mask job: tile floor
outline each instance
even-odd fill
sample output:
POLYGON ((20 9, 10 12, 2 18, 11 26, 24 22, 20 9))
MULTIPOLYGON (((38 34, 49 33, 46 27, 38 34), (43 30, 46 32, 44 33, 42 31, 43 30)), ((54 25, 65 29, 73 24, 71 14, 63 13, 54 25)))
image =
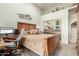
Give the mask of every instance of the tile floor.
MULTIPOLYGON (((76 45, 75 43, 71 43, 68 45, 64 45, 60 47, 62 48, 58 48, 55 52, 54 55, 51 56, 77 56, 76 47, 75 49, 76 45)), ((22 56, 39 56, 39 55, 30 50, 26 48, 22 50, 22 56)))

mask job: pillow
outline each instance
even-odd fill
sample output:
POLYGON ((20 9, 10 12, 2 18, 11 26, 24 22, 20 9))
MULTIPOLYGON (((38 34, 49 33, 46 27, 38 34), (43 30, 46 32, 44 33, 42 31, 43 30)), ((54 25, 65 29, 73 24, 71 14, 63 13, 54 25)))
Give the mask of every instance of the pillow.
POLYGON ((36 29, 33 29, 29 30, 29 33, 32 34, 37 34, 38 32, 38 30, 36 29))

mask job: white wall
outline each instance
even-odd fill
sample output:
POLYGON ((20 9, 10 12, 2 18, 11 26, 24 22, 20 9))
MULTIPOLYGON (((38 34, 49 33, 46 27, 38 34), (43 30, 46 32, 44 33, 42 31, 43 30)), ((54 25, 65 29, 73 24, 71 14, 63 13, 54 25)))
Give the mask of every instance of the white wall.
POLYGON ((18 3, 3 3, 1 4, 0 5, 0 26, 10 26, 8 27, 12 26, 10 27, 16 27, 17 26, 17 22, 21 22, 19 21, 23 22, 27 22, 35 24, 40 25, 40 19, 41 13, 40 9, 35 6, 36 5, 30 4, 24 3, 26 4, 18 3), (18 13, 28 14, 31 15, 32 19, 31 21, 27 21, 24 19, 20 19, 17 14, 18 13))
POLYGON ((77 21, 77 17, 76 6, 75 8, 69 9, 69 16, 70 24, 71 24, 75 21, 77 21))
MULTIPOLYGON (((48 20, 59 19, 63 20, 62 21, 61 30, 61 37, 62 43, 68 44, 68 9, 65 9, 54 13, 50 13, 46 15, 44 15, 41 17, 42 21, 41 22, 48 20)), ((40 26, 43 26, 43 22, 42 25, 40 26)))

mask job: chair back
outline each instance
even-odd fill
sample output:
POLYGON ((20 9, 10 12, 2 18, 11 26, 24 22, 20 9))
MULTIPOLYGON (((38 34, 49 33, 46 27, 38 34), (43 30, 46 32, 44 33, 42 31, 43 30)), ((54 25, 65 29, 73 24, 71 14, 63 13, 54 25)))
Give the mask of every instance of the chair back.
POLYGON ((20 32, 20 33, 16 39, 16 42, 19 42, 21 39, 24 33, 24 29, 23 28, 20 32))

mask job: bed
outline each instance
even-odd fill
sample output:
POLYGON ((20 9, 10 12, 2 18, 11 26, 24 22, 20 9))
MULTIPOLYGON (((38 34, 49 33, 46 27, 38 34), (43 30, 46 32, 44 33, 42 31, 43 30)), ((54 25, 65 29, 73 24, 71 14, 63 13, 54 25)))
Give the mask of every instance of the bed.
POLYGON ((24 39, 22 45, 23 43, 23 46, 31 50, 41 56, 45 56, 52 55, 55 51, 58 46, 59 40, 59 36, 58 35, 60 34, 55 33, 57 34, 40 34, 28 35, 24 35, 23 37, 24 39))
POLYGON ((33 32, 33 28, 35 30, 36 28, 36 24, 32 24, 19 22, 18 23, 17 27, 20 31, 23 27, 26 31, 29 30, 30 30, 30 34, 26 34, 26 36, 24 33, 23 38, 22 42, 21 40, 23 46, 27 48, 41 56, 45 56, 53 54, 58 46, 59 46, 59 37, 60 33, 46 34, 36 34, 34 33, 38 31, 34 31, 33 32))

